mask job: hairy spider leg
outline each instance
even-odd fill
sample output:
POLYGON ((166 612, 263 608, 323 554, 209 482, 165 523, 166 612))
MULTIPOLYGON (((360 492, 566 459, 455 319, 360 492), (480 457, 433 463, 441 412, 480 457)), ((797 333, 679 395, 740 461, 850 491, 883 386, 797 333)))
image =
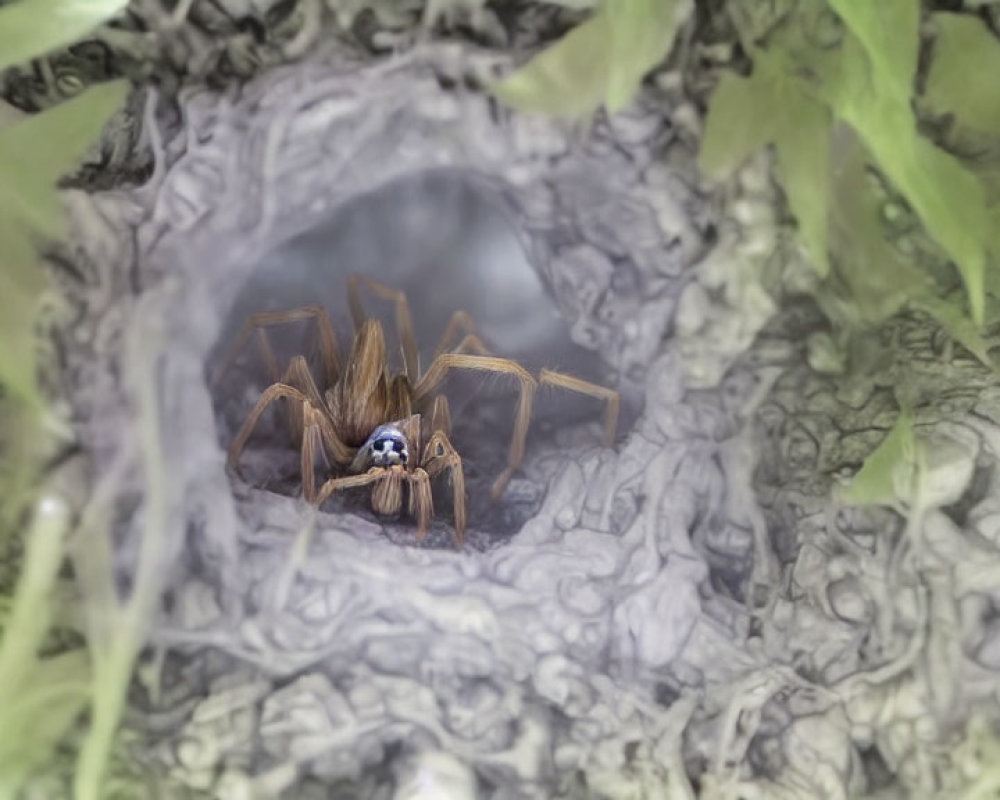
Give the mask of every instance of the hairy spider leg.
POLYGON ((352 488, 362 487, 373 483, 381 479, 388 470, 381 467, 373 467, 364 473, 328 479, 322 484, 315 499, 315 504, 318 508, 336 492, 352 488))
POLYGON ((314 502, 316 497, 316 487, 315 466, 317 458, 321 458, 329 470, 331 458, 341 468, 353 461, 358 449, 347 446, 339 439, 331 421, 324 411, 307 402, 303 407, 304 422, 305 426, 300 455, 300 469, 302 477, 303 495, 308 502, 314 502))
POLYGON ((451 352, 457 354, 471 354, 486 356, 492 355, 491 351, 483 344, 479 337, 473 334, 469 334, 463 338, 460 342, 451 352))
POLYGON ((292 360, 281 382, 297 389, 306 397, 307 402, 303 403, 292 401, 287 404, 293 442, 300 448, 300 471, 304 497, 309 503, 314 500, 316 489, 315 466, 318 457, 329 470, 331 459, 341 466, 353 458, 353 452, 339 438, 334 430, 324 401, 303 356, 296 356, 292 360))
POLYGON ((490 351, 474 333, 474 324, 472 318, 467 312, 460 310, 454 312, 434 352, 434 359, 445 352, 460 353, 474 353, 480 355, 491 355, 490 351), (452 347, 451 343, 460 332, 465 334, 457 346, 452 347))
POLYGON ((539 375, 539 383, 559 388, 600 399, 605 401, 604 420, 604 443, 606 447, 610 447, 614 444, 619 413, 620 396, 617 391, 565 374, 546 369, 541 369, 539 375))
POLYGON ((419 370, 418 349, 407 298, 403 292, 384 285, 361 275, 353 274, 347 277, 348 302, 354 325, 356 331, 360 329, 367 316, 364 311, 360 295, 360 287, 363 286, 378 298, 394 303, 396 327, 403 355, 405 374, 412 380, 416 380, 419 370))
POLYGON ((231 442, 227 452, 227 468, 233 469, 244 449, 247 442, 262 414, 274 401, 282 397, 291 399, 301 403, 307 402, 305 395, 296 388, 281 383, 275 383, 264 390, 254 407, 245 419, 231 442))
MULTIPOLYGON (((278 382, 291 386, 303 393, 311 405, 319 409, 325 409, 325 402, 319 390, 309 369, 305 358, 300 355, 293 358, 285 372, 278 382)), ((296 446, 301 445, 304 429, 304 404, 291 402, 287 404, 292 440, 296 446)))
POLYGON ((451 343, 457 336, 461 332, 466 335, 470 335, 474 333, 474 324, 470 315, 461 309, 453 313, 444 331, 434 352, 434 358, 447 351, 451 351, 451 343))
POLYGON ((430 433, 441 432, 450 437, 451 433, 451 422, 450 407, 446 396, 439 394, 434 397, 431 408, 430 423, 430 433))
POLYGON ((392 419, 391 396, 392 382, 389 376, 386 361, 384 333, 378 320, 370 318, 365 320, 355 335, 343 373, 339 381, 326 392, 327 404, 340 436, 346 442, 352 445, 361 445, 376 426, 392 419))
POLYGON ((410 487, 409 511, 417 520, 416 538, 421 539, 425 536, 433 511, 432 497, 427 472, 419 467, 409 472, 399 465, 388 467, 373 467, 364 473, 329 479, 320 487, 315 503, 318 508, 337 491, 374 484, 372 494, 372 506, 376 513, 387 514, 397 513, 402 508, 402 486, 405 481, 410 487))
POLYGON ((530 423, 532 404, 537 382, 527 371, 513 360, 489 356, 445 353, 436 357, 414 388, 414 394, 418 404, 429 396, 442 382, 450 369, 472 370, 511 375, 519 380, 519 393, 514 426, 506 467, 491 486, 491 496, 495 501, 501 496, 507 484, 523 459, 528 428, 530 423))
POLYGON ((409 483, 409 513, 417 519, 417 526, 416 537, 419 542, 425 537, 431 519, 433 515, 433 499, 429 474, 420 466, 405 474, 409 483))
POLYGON ((275 383, 264 390, 254 407, 248 415, 234 437, 227 452, 227 468, 234 469, 251 435, 264 411, 277 399, 286 398, 306 408, 303 412, 304 424, 308 425, 308 436, 304 430, 302 448, 313 447, 313 457, 310 463, 314 463, 316 440, 313 431, 318 432, 319 440, 329 455, 338 463, 349 463, 354 456, 355 450, 341 441, 323 411, 312 405, 306 395, 295 387, 281 383, 275 383))
POLYGON ((388 415, 393 418, 403 419, 410 416, 413 411, 413 396, 411 384, 406 375, 398 374, 391 381, 389 387, 388 415))
POLYGON ((396 514, 402 504, 402 481, 408 484, 409 503, 409 514, 417 519, 417 529, 416 533, 418 540, 423 539, 433 514, 433 502, 429 474, 416 463, 421 451, 421 428, 422 418, 420 414, 412 414, 394 422, 408 442, 413 459, 407 466, 394 468, 400 477, 396 478, 388 476, 383 484, 378 486, 373 491, 372 503, 373 509, 380 513, 396 514))
POLYGON ((256 332, 259 351, 270 379, 276 383, 279 379, 279 369, 266 329, 273 326, 314 319, 317 326, 320 352, 326 385, 333 386, 340 374, 340 366, 336 336, 326 310, 317 304, 282 311, 253 313, 245 320, 239 332, 221 358, 210 379, 210 386, 217 386, 224 374, 235 360, 251 335, 256 332))
POLYGON ((322 415, 308 402, 301 405, 301 413, 304 423, 304 429, 300 452, 300 470, 302 485, 302 493, 305 500, 310 503, 314 503, 317 493, 315 471, 317 456, 322 457, 328 469, 330 465, 323 445, 320 419, 322 415))
POLYGON ((421 465, 431 479, 441 472, 448 470, 453 494, 453 512, 457 546, 461 547, 464 541, 466 529, 466 517, 464 471, 461 458, 451 443, 447 434, 439 429, 434 431, 429 438, 421 459, 421 465))

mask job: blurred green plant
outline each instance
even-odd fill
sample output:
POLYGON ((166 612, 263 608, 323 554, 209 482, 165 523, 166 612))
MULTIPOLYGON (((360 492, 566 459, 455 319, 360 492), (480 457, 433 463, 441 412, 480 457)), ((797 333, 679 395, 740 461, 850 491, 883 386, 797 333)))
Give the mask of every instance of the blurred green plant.
POLYGON ((977 16, 949 13, 939 13, 932 16, 936 34, 933 49, 933 58, 929 64, 924 90, 919 98, 926 111, 940 115, 953 115, 955 125, 995 135, 1000 134, 1000 95, 997 91, 996 76, 1000 74, 1000 46, 995 36, 977 16))
POLYGON ((128 0, 16 0, 0 8, 0 70, 28 61, 75 42, 106 20, 122 12, 128 4, 128 0))
POLYGON ((829 173, 831 114, 827 106, 811 95, 797 78, 787 71, 783 60, 762 50, 755 59, 753 73, 746 78, 730 73, 723 74, 713 96, 700 153, 701 169, 716 177, 728 177, 754 153, 770 143, 775 147, 778 175, 800 227, 800 234, 817 270, 824 276, 829 273, 827 219, 831 178, 829 173))
MULTIPOLYGON (((63 236, 64 228, 55 182, 79 161, 123 99, 128 88, 121 82, 99 86, 42 114, 24 117, 0 128, 0 280, 5 288, 0 294, 0 451, 0 546, 6 549, 13 538, 22 538, 23 555, 15 587, 0 586, 6 608, 0 626, 0 798, 16 797, 24 780, 51 758, 54 748, 86 706, 92 690, 90 660, 82 648, 54 655, 41 654, 56 612, 53 601, 58 572, 64 561, 71 514, 59 497, 38 493, 43 459, 49 453, 54 422, 37 385, 37 315, 48 284, 38 248, 63 236)), ((70 43, 128 5, 122 0, 17 0, 0 8, 0 70, 70 43)))
MULTIPOLYGON (((830 278, 832 256, 835 272, 832 281, 850 289, 855 325, 879 323, 908 303, 929 310, 954 336, 988 364, 985 347, 976 330, 986 320, 988 254, 997 252, 996 209, 990 207, 983 176, 921 133, 913 102, 918 75, 920 0, 799 0, 789 18, 758 36, 737 2, 729 5, 753 66, 749 78, 725 73, 710 103, 700 159, 706 173, 726 178, 763 144, 775 144, 779 176, 811 262, 821 277, 830 278), (894 256, 881 216, 884 204, 870 202, 875 182, 857 180, 857 158, 863 171, 884 177, 919 217, 928 233, 957 268, 965 286, 965 306, 923 279, 907 285, 897 281, 908 259, 894 256), (858 284, 860 273, 888 272, 858 284), (877 219, 861 220, 857 203, 877 219), (850 184, 850 192, 838 191, 838 182, 850 184), (961 317, 969 315, 974 325, 961 324, 961 317), (798 142, 801 156, 793 157, 798 142)), ((960 74, 970 74, 955 33, 978 32, 980 70, 1000 53, 1000 45, 978 20, 969 17, 969 24, 942 28, 932 57, 927 96, 938 110, 996 123, 977 101, 952 90, 960 74)), ((955 15, 933 15, 935 21, 955 15)))
POLYGON ((918 465, 917 442, 913 428, 913 419, 910 410, 903 408, 892 428, 877 448, 870 454, 852 480, 843 490, 836 493, 842 502, 859 506, 882 505, 894 505, 900 502, 908 504, 912 502, 917 480, 918 465))
POLYGON ((542 51, 518 70, 492 87, 492 92, 502 101, 518 109, 570 117, 584 117, 602 105, 612 112, 619 110, 630 101, 643 77, 665 57, 672 46, 679 22, 689 4, 686 0, 604 0, 590 18, 572 29, 556 43, 542 51))

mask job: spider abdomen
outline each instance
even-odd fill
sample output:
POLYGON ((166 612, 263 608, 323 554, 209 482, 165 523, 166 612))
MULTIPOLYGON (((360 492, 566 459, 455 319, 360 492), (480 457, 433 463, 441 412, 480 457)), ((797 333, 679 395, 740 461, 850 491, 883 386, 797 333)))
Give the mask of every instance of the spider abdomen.
POLYGON ((370 319, 364 322, 355 335, 345 371, 331 391, 330 409, 339 434, 346 443, 354 445, 365 440, 366 434, 382 421, 394 418, 389 416, 390 384, 387 372, 384 337, 381 327, 377 321, 370 319))

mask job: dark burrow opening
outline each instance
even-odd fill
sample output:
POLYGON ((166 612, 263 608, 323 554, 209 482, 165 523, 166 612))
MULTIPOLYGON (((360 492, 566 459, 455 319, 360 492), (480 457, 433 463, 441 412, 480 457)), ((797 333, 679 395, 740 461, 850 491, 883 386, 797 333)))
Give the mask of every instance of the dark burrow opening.
MULTIPOLYGON (((598 355, 571 342, 568 323, 530 262, 504 197, 469 175, 438 171, 409 177, 357 198, 336 211, 325 223, 277 246, 263 257, 235 296, 207 365, 210 375, 250 314, 319 304, 329 313, 343 361, 350 346, 352 330, 346 291, 348 275, 361 275, 406 293, 424 370, 454 311, 463 310, 473 318, 476 332, 493 354, 517 361, 536 377, 540 368, 553 369, 617 389, 615 373, 598 355)), ((537 391, 524 462, 498 503, 490 502, 489 486, 505 466, 517 401, 517 382, 509 377, 488 374, 452 372, 443 387, 451 408, 454 446, 464 461, 470 545, 484 548, 510 537, 537 512, 544 498, 545 482, 565 460, 601 446, 602 402, 546 387, 537 391)), ((291 496, 301 494, 300 461, 281 402, 264 414, 238 463, 238 476, 252 486, 291 496)), ((212 390, 220 445, 225 449, 270 380, 253 336, 212 390)), ((317 332, 313 322, 294 322, 267 329, 281 372, 294 355, 304 355, 323 390, 317 332)), ((434 481, 435 519, 424 545, 452 547, 452 492, 444 476, 434 481)), ((393 303, 364 292, 365 311, 383 324, 389 363, 394 372, 403 369, 393 303)), ((324 512, 348 511, 375 519, 369 508, 369 489, 352 489, 324 503, 324 512)), ((404 513, 397 521, 382 519, 391 538, 414 544, 414 521, 404 513)), ((625 412, 618 426, 619 438, 635 416, 625 412)), ((318 478, 330 474, 319 464, 318 478)))

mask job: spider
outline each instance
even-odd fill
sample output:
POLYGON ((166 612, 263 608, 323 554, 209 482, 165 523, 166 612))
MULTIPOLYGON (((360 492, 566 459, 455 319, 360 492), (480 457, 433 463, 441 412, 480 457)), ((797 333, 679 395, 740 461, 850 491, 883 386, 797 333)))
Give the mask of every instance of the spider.
POLYGON ((514 376, 520 387, 506 466, 492 484, 490 494, 496 501, 523 459, 535 389, 542 383, 604 400, 604 444, 612 446, 617 424, 620 397, 616 391, 543 368, 537 379, 514 360, 493 356, 475 334, 471 316, 460 310, 453 314, 426 370, 421 372, 408 303, 403 293, 360 275, 347 277, 347 296, 355 331, 346 361, 342 363, 333 327, 325 309, 314 305, 274 312, 261 312, 250 315, 219 362, 210 382, 216 385, 255 331, 258 348, 272 382, 263 392, 233 438, 227 452, 227 469, 234 470, 263 412, 279 398, 286 398, 292 435, 300 452, 303 499, 319 507, 336 492, 371 485, 370 506, 377 515, 396 516, 401 512, 407 494, 408 512, 416 520, 418 541, 424 537, 433 514, 431 479, 448 472, 453 496, 453 522, 457 546, 463 545, 466 527, 466 502, 462 459, 452 445, 449 403, 439 389, 451 370, 470 370, 514 376), (315 321, 323 375, 322 392, 302 355, 293 358, 281 374, 266 330, 277 325, 315 321), (387 360, 382 324, 365 314, 361 300, 362 287, 378 298, 394 303, 396 328, 402 350, 403 370, 393 375, 387 360), (317 487, 315 469, 317 459, 324 460, 334 475, 317 487))

